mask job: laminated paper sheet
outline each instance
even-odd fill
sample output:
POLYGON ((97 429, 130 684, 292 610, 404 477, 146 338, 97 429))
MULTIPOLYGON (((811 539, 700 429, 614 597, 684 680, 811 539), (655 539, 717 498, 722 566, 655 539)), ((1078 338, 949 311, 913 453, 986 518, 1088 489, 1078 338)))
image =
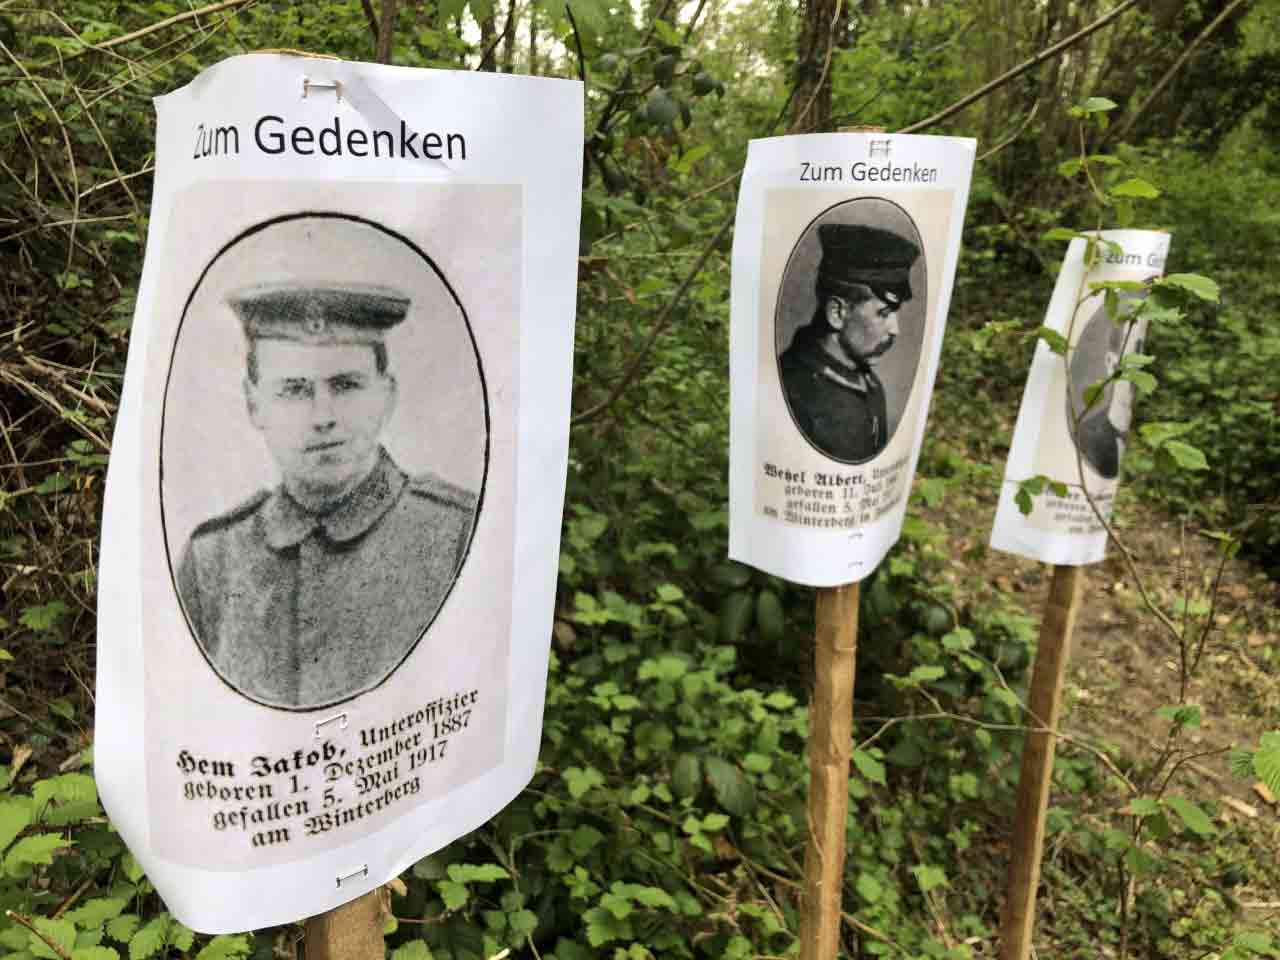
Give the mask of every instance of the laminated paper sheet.
POLYGON ((573 81, 410 69, 273 55, 244 55, 210 67, 185 88, 158 99, 156 180, 147 247, 106 491, 100 573, 95 774, 109 815, 176 917, 202 933, 247 930, 313 916, 369 891, 497 813, 531 778, 539 746, 567 455, 583 126, 582 87, 573 81))
POLYGON ((970 139, 843 132, 751 141, 740 193, 733 251, 731 342, 730 557, 775 575, 815 587, 859 582, 873 571, 899 536, 927 416, 955 272, 976 144, 970 139))
POLYGON ((991 539, 992 547, 1051 564, 1079 565, 1097 562, 1104 558, 1107 532, 1097 518, 1111 515, 1132 408, 1134 388, 1128 381, 1112 381, 1091 405, 1084 400, 1088 386, 1106 381, 1125 354, 1144 353, 1145 320, 1125 321, 1134 301, 1122 299, 1117 323, 1106 312, 1103 295, 1092 291, 1090 284, 1114 281, 1145 281, 1162 275, 1171 237, 1164 232, 1113 229, 1098 235, 1121 249, 1101 248, 1092 269, 1085 271, 1086 240, 1078 238, 1070 243, 1045 318, 1045 325, 1067 338, 1067 357, 1055 354, 1043 340, 1037 344, 1014 432, 991 539), (1039 475, 1068 486, 1065 498, 1046 488, 1032 499, 1032 512, 1023 515, 1015 499, 1021 482, 1039 475), (1086 488, 1095 505, 1083 494, 1086 488))

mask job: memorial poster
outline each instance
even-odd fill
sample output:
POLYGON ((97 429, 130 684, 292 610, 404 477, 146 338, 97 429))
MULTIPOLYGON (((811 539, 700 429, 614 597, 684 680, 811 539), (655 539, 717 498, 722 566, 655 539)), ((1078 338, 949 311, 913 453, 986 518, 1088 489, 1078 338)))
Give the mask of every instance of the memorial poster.
POLYGON ((156 177, 147 247, 105 497, 99 599, 96 773, 105 809, 175 916, 200 932, 257 929, 320 913, 373 889, 498 812, 531 778, 539 747, 567 457, 583 127, 582 87, 578 82, 392 67, 275 55, 247 55, 222 62, 158 101, 156 177))
POLYGON ((751 141, 740 192, 733 252, 731 347, 730 557, 781 577, 815 587, 860 581, 872 572, 899 536, 925 424, 949 305, 975 151, 975 140, 871 133, 841 133, 783 137, 751 141))
POLYGON ((1170 239, 1166 232, 1112 229, 1098 234, 1103 243, 1091 268, 1085 268, 1086 240, 1071 240, 1043 323, 1064 338, 1066 355, 1055 353, 1044 340, 1037 344, 1014 432, 991 538, 992 547, 1051 564, 1078 565, 1099 562, 1104 556, 1108 533, 1102 522, 1110 519, 1133 408, 1134 385, 1127 380, 1113 378, 1126 354, 1145 354, 1146 319, 1133 315, 1140 291, 1121 295, 1114 318, 1106 308, 1103 294, 1092 285, 1115 281, 1145 282, 1163 275, 1170 239), (1047 483, 1031 499, 1031 512, 1024 513, 1017 501, 1022 482, 1040 476, 1060 486, 1056 492, 1047 483), (1085 394, 1094 384, 1105 384, 1096 398, 1085 394))

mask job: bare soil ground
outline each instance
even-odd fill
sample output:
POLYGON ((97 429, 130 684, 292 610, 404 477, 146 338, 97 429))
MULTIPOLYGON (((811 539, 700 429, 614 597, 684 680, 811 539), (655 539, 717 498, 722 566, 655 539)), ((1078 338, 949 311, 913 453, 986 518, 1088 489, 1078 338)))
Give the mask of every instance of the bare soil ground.
MULTIPOLYGON (((1213 611, 1214 628, 1187 698, 1202 709, 1203 725, 1185 736, 1183 745, 1198 755, 1180 765, 1174 784, 1177 790, 1216 808, 1219 822, 1240 824, 1252 838, 1257 863, 1266 866, 1252 886, 1236 891, 1243 907, 1259 919, 1280 917, 1280 801, 1254 780, 1233 777, 1228 763, 1231 748, 1255 748, 1262 732, 1280 729, 1280 585, 1240 557, 1226 561, 1213 611)), ((1146 608, 1120 551, 1112 543, 1104 562, 1088 567, 1073 643, 1065 697, 1065 732, 1071 736, 1119 748, 1124 756, 1141 760, 1157 756, 1170 725, 1156 713, 1160 707, 1179 702, 1179 644, 1146 608)), ((1115 527, 1134 556, 1149 595, 1168 611, 1178 599, 1189 596, 1193 605, 1206 602, 1221 562, 1217 543, 1129 494, 1122 487, 1115 527)), ((962 572, 957 586, 974 598, 998 589, 1018 597, 1027 613, 1038 618, 1046 603, 1052 570, 1047 565, 991 550, 975 561, 973 549, 987 541, 996 503, 996 485, 971 483, 951 496, 935 516, 949 532, 951 553, 962 572)))

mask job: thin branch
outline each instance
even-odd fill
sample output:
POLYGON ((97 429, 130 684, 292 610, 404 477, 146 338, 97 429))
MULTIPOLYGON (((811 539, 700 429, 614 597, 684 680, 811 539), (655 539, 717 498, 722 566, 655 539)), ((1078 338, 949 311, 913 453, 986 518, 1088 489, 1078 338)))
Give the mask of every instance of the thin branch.
POLYGON ((372 38, 375 44, 375 49, 380 35, 380 31, 377 16, 373 8, 370 0, 361 0, 361 5, 366 18, 367 23, 370 29, 372 38))
MULTIPOLYGON (((135 31, 91 46, 85 49, 103 51, 140 38, 174 25, 209 14, 217 13, 223 10, 246 5, 257 1, 255 0, 222 0, 198 9, 178 14, 135 31)), ((76 51, 72 56, 85 51, 76 51)))
POLYGON ((565 8, 571 27, 577 52, 579 80, 584 84, 584 98, 587 81, 585 63, 585 57, 579 29, 570 4, 566 2, 565 8))
POLYGON ((1010 136, 976 158, 978 162, 984 161, 1016 141, 1024 132, 1038 112, 1041 100, 1037 99, 1019 127, 1010 136))
POLYGON ((591 420, 609 409, 626 390, 639 374, 649 353, 658 339, 673 320, 676 308, 682 300, 709 257, 733 224, 736 213, 732 211, 703 250, 692 268, 687 274, 679 287, 654 321, 654 326, 648 338, 633 358, 625 373, 617 382, 604 400, 571 418, 571 426, 591 420))
POLYGON ((1126 0, 1122 4, 1086 27, 1044 50, 935 114, 901 129, 899 133, 915 133, 939 123, 964 109, 1035 67, 1057 55, 1076 43, 1109 24, 1124 13, 1137 5, 1138 0, 1126 0))
POLYGON ((72 960, 71 955, 55 941, 52 940, 37 928, 31 921, 21 914, 11 910, 5 910, 5 916, 26 928, 60 958, 64 960, 72 960))

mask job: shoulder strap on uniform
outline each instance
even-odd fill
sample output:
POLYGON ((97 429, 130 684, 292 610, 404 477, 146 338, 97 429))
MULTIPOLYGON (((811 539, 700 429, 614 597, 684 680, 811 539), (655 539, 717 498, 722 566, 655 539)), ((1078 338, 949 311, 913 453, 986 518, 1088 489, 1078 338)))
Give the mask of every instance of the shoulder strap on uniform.
POLYGON ((445 480, 431 473, 411 477, 405 490, 412 495, 425 498, 466 511, 468 515, 476 509, 478 498, 477 494, 463 487, 445 480))
POLYGON ((228 511, 205 521, 196 527, 192 534, 192 538, 224 529, 252 515, 270 496, 270 490, 261 490, 244 502, 228 511))

